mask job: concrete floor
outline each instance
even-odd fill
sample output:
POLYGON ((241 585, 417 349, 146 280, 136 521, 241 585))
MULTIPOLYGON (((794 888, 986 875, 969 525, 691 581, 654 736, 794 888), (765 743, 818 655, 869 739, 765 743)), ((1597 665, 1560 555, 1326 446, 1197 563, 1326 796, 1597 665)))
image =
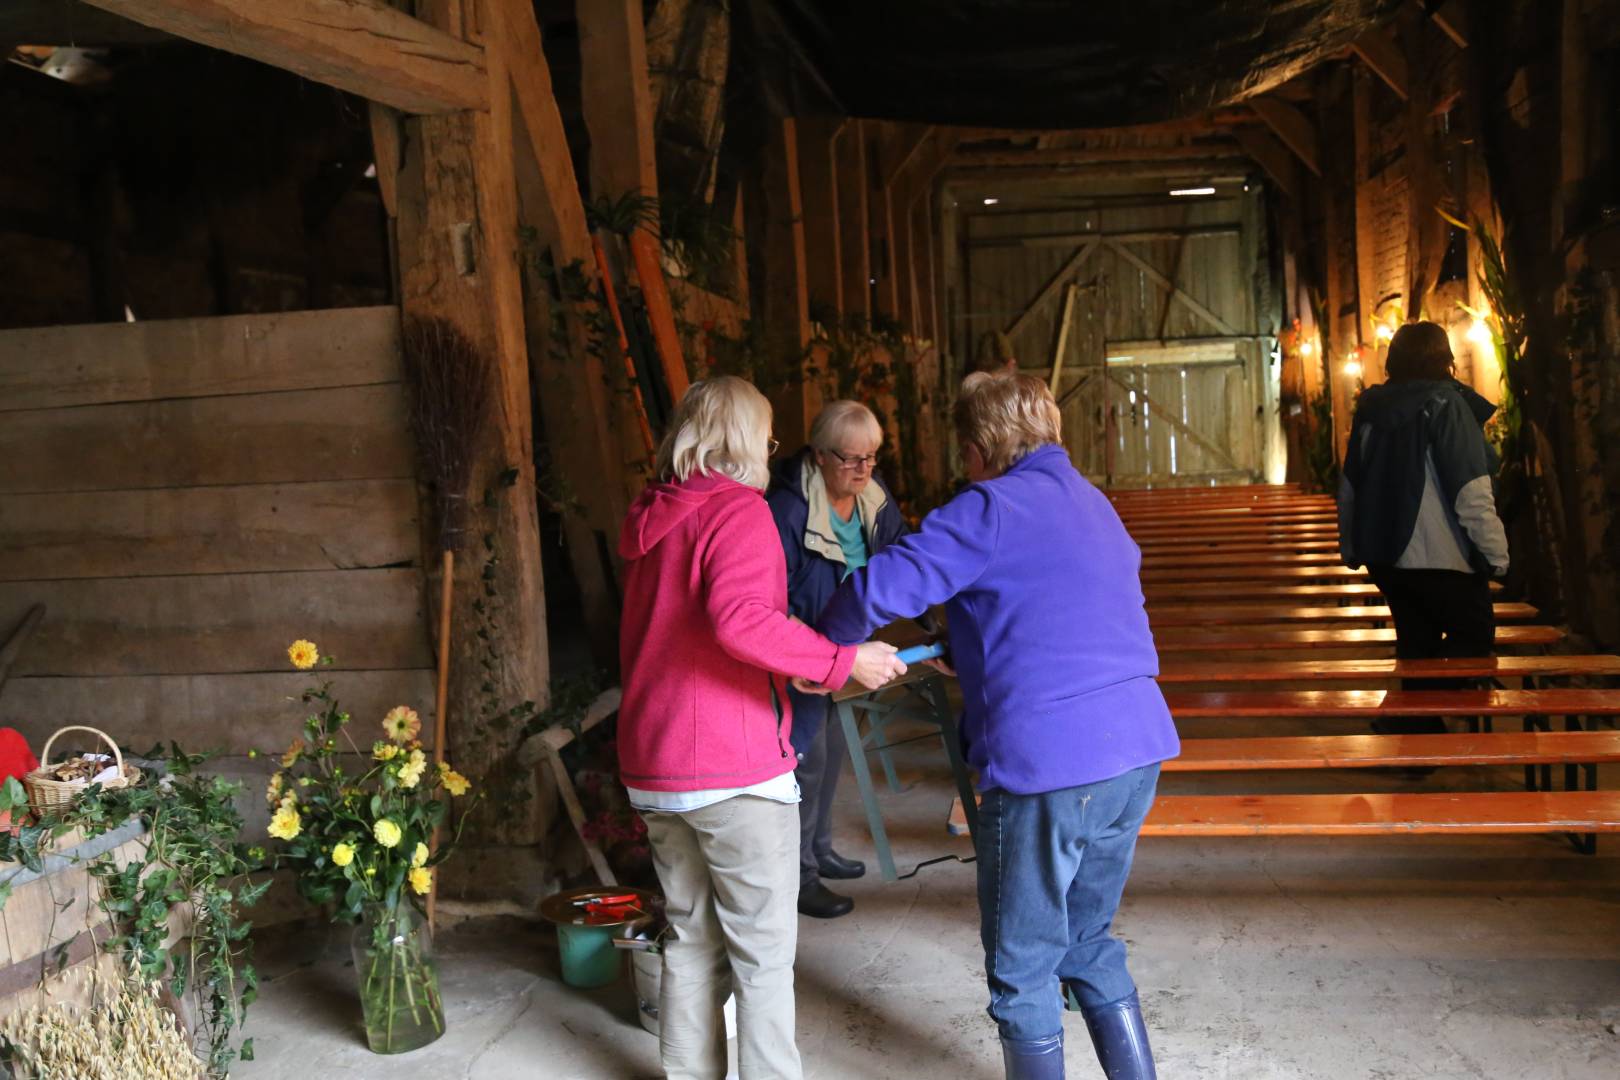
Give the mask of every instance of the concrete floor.
MULTIPOLYGON (((1609 839, 1596 857, 1583 857, 1553 837, 1383 840, 1145 841, 1120 915, 1164 1079, 1227 1078, 1610 1080, 1620 1076, 1620 839, 1609 839)), ((509 918, 466 923, 440 935, 450 1033, 431 1047, 394 1059, 374 1057, 365 1050, 343 933, 277 931, 260 942, 263 994, 250 1013, 258 1059, 233 1073, 242 1080, 320 1078, 614 1080, 659 1077, 656 1040, 638 1027, 628 983, 586 994, 562 986, 550 929, 509 918)), ((911 880, 886 886, 873 875, 852 884, 856 912, 835 922, 802 921, 798 968, 800 1049, 812 1078, 1000 1078, 996 1033, 986 1017, 971 865, 933 865, 911 880)), ((926 856, 970 850, 942 830, 951 792, 936 743, 907 750, 902 775, 911 789, 882 797, 902 871, 926 856)), ((837 828, 841 852, 871 860, 871 847, 848 774, 837 828)), ((1069 1017, 1069 1076, 1100 1076, 1078 1017, 1069 1017)), ((1512 775, 1461 771, 1424 780, 1424 787, 1511 784, 1512 775)), ((1264 790, 1333 790, 1323 777, 1272 778, 1264 790)), ((1396 790, 1404 782, 1379 774, 1358 774, 1339 789, 1396 790)), ((1249 777, 1199 781, 1199 790, 1259 790, 1249 777)), ((1195 790, 1182 778, 1166 778, 1164 791, 1195 790)))

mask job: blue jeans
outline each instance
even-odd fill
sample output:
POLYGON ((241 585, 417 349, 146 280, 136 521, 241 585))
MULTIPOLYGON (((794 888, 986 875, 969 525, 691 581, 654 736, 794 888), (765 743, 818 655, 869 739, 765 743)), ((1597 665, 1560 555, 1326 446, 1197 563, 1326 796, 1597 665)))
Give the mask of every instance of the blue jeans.
POLYGON ((1151 806, 1160 769, 1156 763, 1101 782, 1034 795, 990 791, 983 794, 977 845, 978 887, 990 1004, 988 1011, 1007 1040, 1047 1039, 1062 1032, 1061 984, 1068 984, 1083 1007, 1102 1006, 1128 997, 1137 989, 1126 967, 1126 947, 1109 932, 1132 864, 1138 832, 1151 806))

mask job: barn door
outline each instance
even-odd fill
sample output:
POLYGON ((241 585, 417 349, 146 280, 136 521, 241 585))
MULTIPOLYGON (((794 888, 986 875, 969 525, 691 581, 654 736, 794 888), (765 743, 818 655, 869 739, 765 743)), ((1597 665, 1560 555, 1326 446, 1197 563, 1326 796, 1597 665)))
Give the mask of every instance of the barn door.
POLYGON ((1000 215, 969 229, 969 277, 977 312, 1008 311, 1000 326, 1024 370, 1051 378, 1063 412, 1065 442, 1077 467, 1096 482, 1117 486, 1248 482, 1261 478, 1264 458, 1265 342, 1256 329, 1257 246, 1251 233, 1257 219, 1250 194, 1194 202, 1158 202, 1065 215, 1059 225, 1080 231, 1053 233, 1054 214, 1000 215))

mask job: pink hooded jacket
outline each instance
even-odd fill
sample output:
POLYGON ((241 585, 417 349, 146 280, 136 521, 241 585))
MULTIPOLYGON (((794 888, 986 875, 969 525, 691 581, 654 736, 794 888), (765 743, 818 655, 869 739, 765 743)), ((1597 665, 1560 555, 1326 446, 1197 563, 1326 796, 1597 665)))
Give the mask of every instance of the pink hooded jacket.
POLYGON ((749 786, 791 771, 797 763, 789 743, 791 716, 784 676, 800 676, 837 687, 848 679, 855 661, 855 647, 836 645, 788 615, 784 555, 771 514, 760 491, 719 475, 649 485, 632 505, 620 534, 619 552, 627 561, 621 643, 623 690, 618 736, 621 776, 627 786, 653 791, 688 791, 749 786))

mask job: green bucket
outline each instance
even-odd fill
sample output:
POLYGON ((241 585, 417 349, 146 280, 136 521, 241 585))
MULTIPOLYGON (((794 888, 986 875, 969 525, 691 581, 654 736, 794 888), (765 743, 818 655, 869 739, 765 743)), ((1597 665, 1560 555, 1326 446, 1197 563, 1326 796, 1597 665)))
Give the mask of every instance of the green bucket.
POLYGON ((581 902, 599 896, 634 894, 640 897, 642 909, 650 912, 654 894, 634 889, 597 887, 572 890, 552 896, 541 904, 541 915, 557 925, 562 979, 568 985, 579 988, 594 988, 610 984, 619 978, 623 970, 621 951, 614 947, 613 939, 639 918, 610 923, 588 921, 581 902))
POLYGON ((621 952, 612 945, 615 929, 592 926, 581 926, 558 923, 558 929, 562 976, 565 983, 578 988, 592 988, 607 985, 617 980, 622 972, 621 952))

